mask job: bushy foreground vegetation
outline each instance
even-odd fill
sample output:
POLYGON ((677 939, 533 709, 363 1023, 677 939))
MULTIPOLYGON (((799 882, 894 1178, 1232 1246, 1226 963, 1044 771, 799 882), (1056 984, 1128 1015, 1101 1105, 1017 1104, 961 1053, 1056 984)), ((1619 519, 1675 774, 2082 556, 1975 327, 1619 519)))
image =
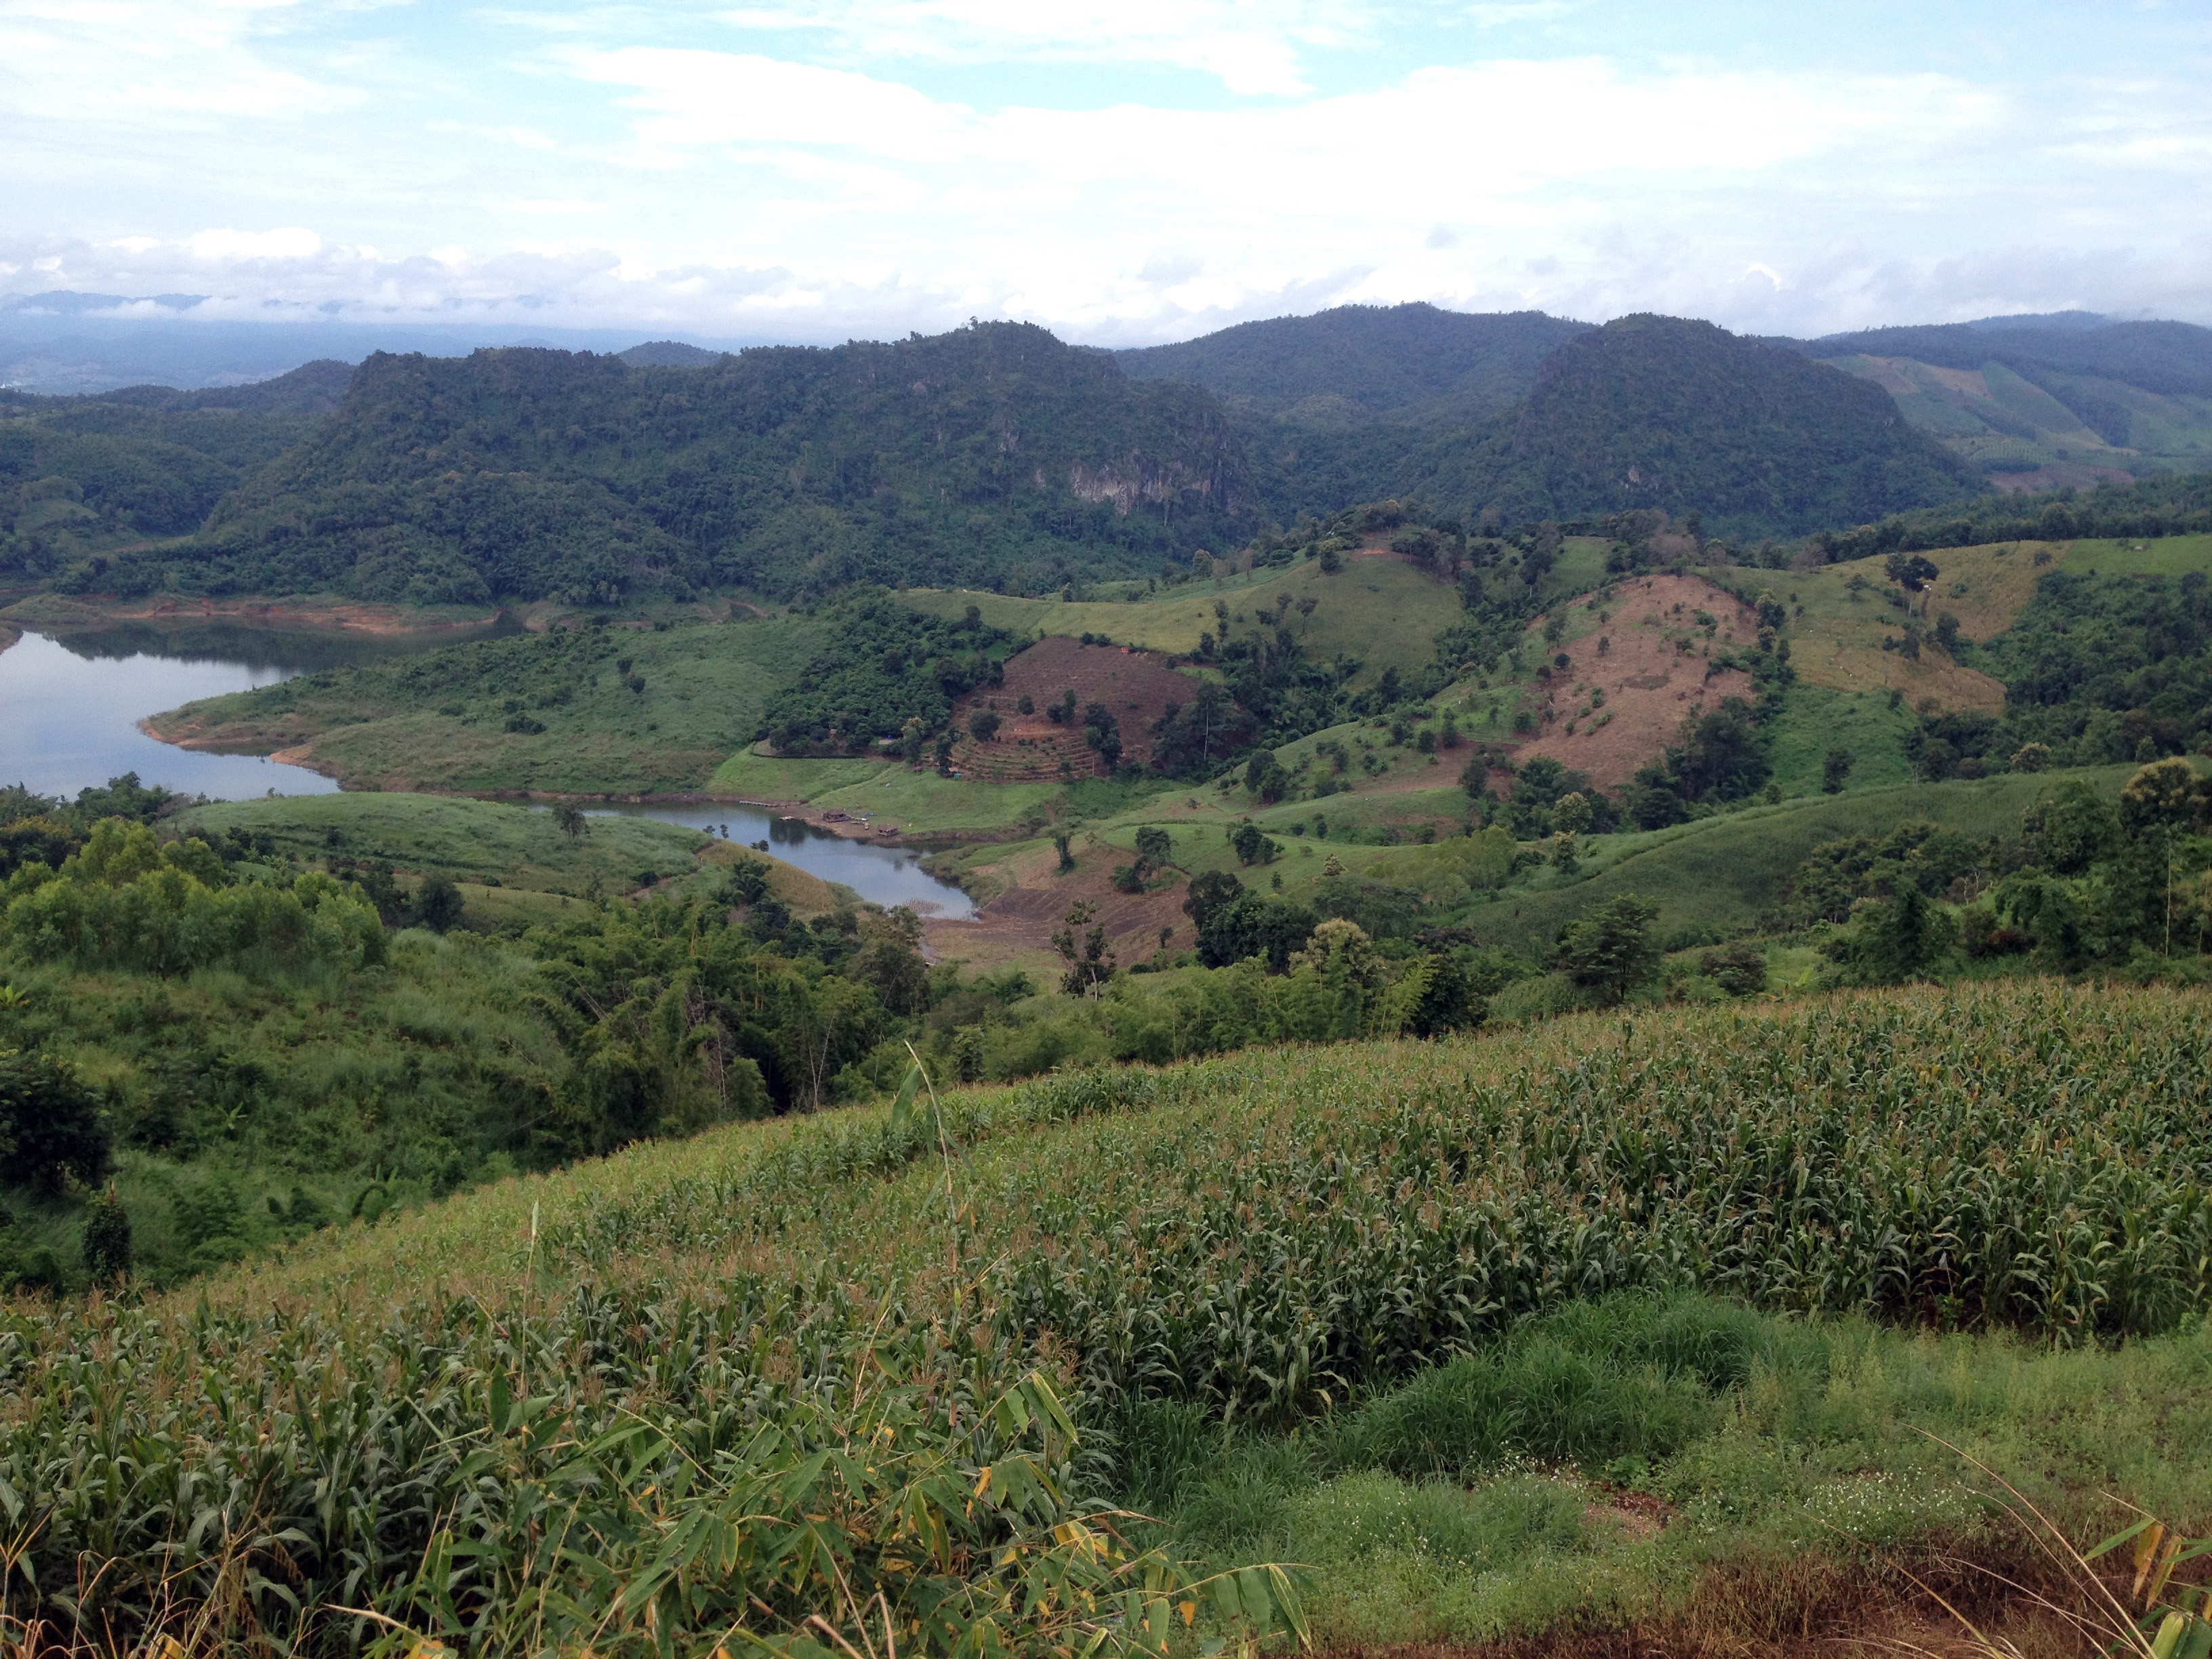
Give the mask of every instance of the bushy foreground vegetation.
MULTIPOLYGON (((1448 1567, 1592 1560, 1588 1482, 1651 1491, 1693 1517, 1677 1568, 1760 1539, 1898 1540, 1974 1523, 1978 1508, 1929 1461, 1873 1449, 1908 1421, 1962 1428, 2172 1508, 2203 1492, 2158 1485, 2164 1435, 2195 1433, 2202 1406, 2163 1419, 2145 1401, 2202 1401, 2202 1342, 2148 1346, 2121 1372, 2078 1362, 2104 1430, 2045 1448, 2057 1388, 2000 1342, 1929 1351, 1692 1304, 1577 1314, 1595 1297, 1698 1291, 1771 1312, 2008 1331, 2069 1348, 2197 1329, 2212 1294, 2203 997, 2026 985, 1957 993, 1873 994, 1773 1009, 1561 1021, 1511 1040, 1281 1052, 1154 1073, 1089 1073, 942 1104, 910 1085, 891 1111, 785 1121, 490 1190, 464 1205, 338 1234, 185 1299, 18 1305, 0 1329, 0 1484, 13 1523, 3 1616, 119 1644, 161 1632, 322 1650, 432 1639, 494 1650, 702 1651, 896 1640, 902 1652, 1159 1645, 1170 1622, 1297 1617, 1291 1579, 1264 1570, 1189 1592, 1184 1552, 1331 1539, 1306 1599, 1349 1609, 1377 1559, 1435 1605, 1448 1567), (1135 1497, 1170 1507, 1165 1534, 1115 1512, 1135 1497), (1505 1472, 1473 1493, 1425 1480, 1505 1472), (1319 1424, 1286 1455, 1264 1436, 1319 1424)), ((1665 1593, 1650 1562, 1536 1598, 1464 1610, 1468 1624, 1621 1613, 1665 1593)))

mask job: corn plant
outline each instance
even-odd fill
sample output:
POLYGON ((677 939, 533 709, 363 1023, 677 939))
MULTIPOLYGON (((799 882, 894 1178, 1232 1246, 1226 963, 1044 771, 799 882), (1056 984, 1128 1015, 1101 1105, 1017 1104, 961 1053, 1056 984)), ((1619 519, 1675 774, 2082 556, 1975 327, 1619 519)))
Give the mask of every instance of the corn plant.
POLYGON ((745 1127, 486 1191, 435 1212, 347 1229, 185 1296, 16 1304, 0 1319, 0 1614, 9 1632, 109 1648, 176 1639, 313 1653, 431 1644, 471 1651, 961 1653, 1158 1651, 1175 1624, 1201 1638, 1270 1623, 1300 1628, 1295 1575, 1267 1565, 1205 1583, 1131 1540, 1110 1429, 1138 1400, 1179 1400, 1220 1420, 1285 1424, 1491 1342, 1525 1321, 1613 1291, 1703 1290, 1761 1308, 2025 1331, 2057 1343, 2099 1343, 2166 1329, 2212 1309, 2212 1123, 2203 1109, 2212 1002, 2199 994, 2018 984, 1554 1023, 1511 1036, 1254 1053, 1161 1071, 1091 1072, 940 1097, 917 1068, 892 1109, 745 1127))

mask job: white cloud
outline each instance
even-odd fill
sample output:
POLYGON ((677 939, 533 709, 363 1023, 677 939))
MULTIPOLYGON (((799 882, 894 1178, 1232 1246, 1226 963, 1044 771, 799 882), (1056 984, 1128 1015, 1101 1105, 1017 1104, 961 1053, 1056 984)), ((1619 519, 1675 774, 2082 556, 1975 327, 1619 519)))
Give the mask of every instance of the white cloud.
POLYGON ((557 54, 581 79, 634 88, 623 105, 646 112, 635 124, 635 138, 647 153, 750 142, 835 146, 929 161, 945 156, 969 123, 965 111, 935 102, 908 87, 862 75, 750 55, 683 49, 632 47, 612 52, 567 50, 557 54))
POLYGON ((290 0, 207 0, 207 3, 179 4, 165 0, 0 0, 0 113, 42 120, 87 120, 126 128, 178 120, 288 118, 349 105, 359 94, 274 63, 260 47, 261 37, 283 24, 290 0))
POLYGON ((204 230, 191 237, 185 245, 191 258, 211 264, 252 261, 293 262, 311 259, 323 250, 322 239, 313 232, 299 227, 256 233, 222 229, 204 230))
MULTIPOLYGON (((822 337, 1020 313, 1080 337, 1133 341, 1351 300, 1547 308, 1593 318, 1656 307, 1777 331, 2080 301, 2212 318, 2212 119, 2178 82, 2076 84, 1937 74, 1901 58, 1895 74, 1595 57, 1435 63, 1362 83, 1325 52, 1375 37, 1389 15, 1346 0, 1035 4, 1003 0, 843 0, 726 16, 574 6, 522 18, 416 9, 375 15, 373 40, 324 0, 257 6, 185 0, 0 0, 0 247, 7 287, 221 293, 217 311, 333 305, 358 314, 530 314, 726 335, 792 329, 822 337), (1110 64, 1190 70, 1268 100, 1164 108, 1156 77, 1109 73, 1110 64), (1081 78, 1019 69, 1045 60, 1086 65, 1081 78), (1321 67, 1350 90, 1299 92, 1321 67), (999 65, 990 76, 936 73, 953 64, 999 65)), ((1449 13, 1506 22, 1550 13, 1532 0, 1449 13)), ((1413 42, 1495 40, 1465 27, 1413 42)))
POLYGON ((1368 33, 1370 7, 1330 0, 830 0, 830 3, 749 8, 722 13, 724 21, 744 30, 808 31, 827 36, 843 52, 866 58, 981 63, 1030 61, 1115 64, 1192 70, 1215 77, 1234 94, 1294 95, 1310 90, 1304 54, 1340 46, 1368 33))

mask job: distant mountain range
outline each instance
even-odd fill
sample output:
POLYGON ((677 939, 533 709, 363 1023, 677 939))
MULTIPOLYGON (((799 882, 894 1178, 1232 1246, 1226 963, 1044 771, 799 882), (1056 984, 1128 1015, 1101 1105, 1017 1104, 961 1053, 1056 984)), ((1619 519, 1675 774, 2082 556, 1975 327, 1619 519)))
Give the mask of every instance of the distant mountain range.
MULTIPOLYGON (((1182 344, 1107 354, 1010 323, 889 343, 718 351, 669 339, 588 352, 527 349, 373 354, 357 369, 332 357, 244 386, 138 385, 65 398, 0 391, 0 581, 51 580, 99 592, 171 583, 195 591, 337 591, 388 599, 593 599, 732 584, 790 599, 862 580, 1042 589, 1086 574, 1127 574, 1237 544, 1267 524, 1394 495, 1471 526, 1659 510, 1741 543, 1838 530, 2004 489, 2117 479, 2212 467, 2212 330, 2070 313, 1797 340, 1759 340, 1684 319, 1638 315, 1598 326, 1534 313, 1474 316, 1407 304, 1248 324, 1182 344)), ((114 323, 115 296, 48 295, 7 308, 0 325, 114 323)), ((170 295, 146 303, 177 311, 196 297, 170 295)))

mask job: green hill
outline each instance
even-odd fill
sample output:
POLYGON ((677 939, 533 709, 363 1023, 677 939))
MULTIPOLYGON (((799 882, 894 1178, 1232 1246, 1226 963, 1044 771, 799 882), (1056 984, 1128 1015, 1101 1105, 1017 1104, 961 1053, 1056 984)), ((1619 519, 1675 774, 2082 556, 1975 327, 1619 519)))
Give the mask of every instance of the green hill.
POLYGON ((1116 353, 1125 372, 1134 379, 1178 380, 1206 386, 1233 411, 1311 426, 1342 426, 1385 417, 1411 424, 1474 419, 1511 406, 1525 394, 1549 352, 1589 325, 1534 312, 1478 315, 1451 312, 1419 301, 1394 307, 1344 306, 1307 317, 1287 317, 1236 325, 1190 341, 1116 353))
POLYGON ((1964 497, 1983 488, 1978 476, 1902 418, 1887 394, 1828 367, 1696 321, 1638 314, 1572 338, 1547 358, 1518 411, 1462 439, 1437 442, 1408 465, 1406 487, 1471 517, 1493 512, 1509 522, 1538 518, 1585 519, 1642 508, 1701 516, 1708 530, 1739 536, 1793 535, 1964 497))
POLYGON ((1192 387, 1128 381, 1108 355, 1068 347, 1033 326, 986 324, 933 338, 823 349, 764 347, 695 367, 633 368, 617 357, 522 349, 480 351, 464 360, 374 355, 355 374, 337 416, 224 500, 189 545, 137 552, 79 585, 133 592, 166 583, 202 592, 335 592, 365 599, 425 603, 554 597, 584 604, 733 585, 774 595, 818 593, 858 580, 1056 586, 1065 568, 1146 569, 1168 554, 1232 539, 1255 520, 1241 448, 1209 394, 1192 387))
POLYGON ((43 397, 0 392, 0 586, 52 576, 118 545, 196 531, 222 496, 298 441, 337 404, 352 371, 343 364, 317 362, 269 381, 239 388, 186 392, 160 386, 133 387, 98 397, 43 397))

